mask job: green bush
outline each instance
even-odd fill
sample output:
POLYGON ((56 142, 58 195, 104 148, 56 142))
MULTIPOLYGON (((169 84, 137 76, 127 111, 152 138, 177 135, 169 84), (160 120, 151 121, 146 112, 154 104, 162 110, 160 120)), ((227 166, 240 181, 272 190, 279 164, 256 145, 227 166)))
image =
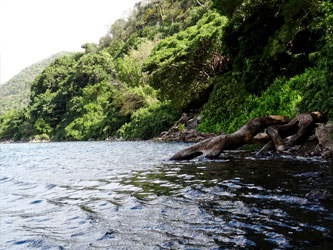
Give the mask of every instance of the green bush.
POLYGON ((0 139, 14 139, 15 141, 30 137, 33 133, 33 128, 29 117, 25 110, 21 110, 15 111, 14 110, 6 113, 1 117, 0 122, 0 139))
POLYGON ((159 41, 156 37, 155 39, 142 41, 136 48, 132 48, 123 58, 118 58, 116 61, 117 78, 131 87, 139 86, 141 82, 143 76, 141 70, 143 64, 146 59, 150 56, 151 52, 156 45, 159 41))
POLYGON ((79 97, 72 99, 70 109, 68 113, 63 122, 69 124, 64 128, 65 132, 64 135, 67 140, 87 140, 91 138, 96 139, 104 139, 109 135, 104 133, 108 118, 107 117, 108 111, 110 107, 110 100, 115 92, 114 87, 110 84, 105 81, 94 85, 89 85, 84 88, 82 92, 83 92, 82 97, 79 97))
POLYGON ((196 25, 189 28, 163 40, 154 48, 151 55, 146 61, 143 66, 143 71, 148 72, 148 84, 159 91, 160 97, 165 100, 172 100, 174 105, 180 107, 185 106, 192 100, 196 98, 209 87, 210 82, 206 79, 202 79, 204 74, 207 60, 212 57, 213 53, 218 50, 221 33, 222 28, 226 22, 226 18, 216 13, 209 11, 202 17, 196 25))
POLYGON ((239 84, 235 76, 230 72, 216 79, 215 85, 213 90, 208 101, 204 106, 202 113, 202 121, 198 128, 200 130, 204 132, 208 132, 219 133, 222 131, 226 132, 228 126, 232 121, 235 117, 239 116, 242 109, 248 106, 245 102, 248 95, 249 94, 245 91, 245 87, 239 84))
POLYGON ((147 108, 140 109, 134 113, 131 117, 131 121, 122 126, 119 130, 118 133, 119 136, 125 139, 150 139, 158 135, 162 132, 170 128, 178 118, 180 113, 179 110, 175 110, 167 104, 162 104, 156 103, 147 108))
POLYGON ((40 117, 40 118, 37 119, 34 125, 36 135, 37 134, 51 134, 52 130, 52 129, 48 123, 47 122, 46 123, 44 119, 40 117))
POLYGON ((42 141, 45 140, 47 141, 50 140, 49 136, 46 134, 37 134, 39 135, 35 135, 34 138, 36 140, 42 141))
POLYGON ((301 112, 330 110, 329 115, 329 119, 333 121, 333 86, 332 82, 333 76, 333 5, 331 1, 325 1, 321 4, 322 12, 325 18, 319 19, 319 25, 323 27, 325 31, 325 34, 320 42, 324 44, 323 49, 316 53, 316 66, 308 69, 302 74, 298 76, 298 87, 302 93, 302 101, 298 105, 301 112))
POLYGON ((320 111, 330 110, 329 117, 330 120, 333 120, 333 114, 332 110, 333 104, 333 87, 332 83, 333 75, 332 71, 328 69, 318 69, 312 68, 307 70, 304 74, 297 76, 298 86, 302 94, 302 100, 297 106, 301 112, 320 111))

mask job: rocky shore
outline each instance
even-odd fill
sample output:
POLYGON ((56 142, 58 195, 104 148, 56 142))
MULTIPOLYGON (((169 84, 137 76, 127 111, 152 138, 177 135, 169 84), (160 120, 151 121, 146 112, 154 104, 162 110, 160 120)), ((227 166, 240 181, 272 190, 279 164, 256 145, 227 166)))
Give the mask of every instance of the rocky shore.
POLYGON ((320 156, 324 159, 329 160, 333 160, 333 124, 326 124, 320 123, 322 124, 317 124, 314 134, 307 139, 305 143, 297 145, 290 147, 286 147, 285 151, 281 153, 292 155, 309 157, 314 156, 320 156))
POLYGON ((8 140, 0 140, 0 144, 4 144, 17 143, 42 143, 51 142, 51 140, 47 139, 24 139, 16 141, 12 140, 14 139, 10 139, 8 140))
POLYGON ((167 131, 162 132, 157 138, 153 139, 158 141, 173 142, 199 142, 206 139, 211 138, 216 136, 216 134, 210 133, 204 133, 197 130, 196 129, 196 128, 199 124, 201 120, 200 116, 194 117, 196 116, 192 113, 184 113, 182 116, 176 123, 172 128, 167 131))

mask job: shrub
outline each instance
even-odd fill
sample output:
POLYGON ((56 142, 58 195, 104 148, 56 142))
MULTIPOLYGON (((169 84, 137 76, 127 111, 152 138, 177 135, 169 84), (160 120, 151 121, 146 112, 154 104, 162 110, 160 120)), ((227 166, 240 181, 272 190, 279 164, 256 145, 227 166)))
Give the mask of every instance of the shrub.
POLYGON ((170 128, 174 123, 179 116, 180 112, 171 108, 170 109, 170 105, 157 103, 152 105, 149 107, 140 109, 134 113, 131 117, 131 122, 124 125, 118 130, 118 135, 126 139, 150 139, 158 135, 162 132, 170 128))
POLYGON ((196 99, 209 87, 209 82, 207 79, 211 77, 206 71, 205 67, 207 62, 218 48, 222 28, 226 22, 226 18, 216 13, 209 11, 199 21, 196 25, 189 28, 163 40, 154 48, 151 55, 143 65, 143 71, 148 72, 148 84, 159 91, 161 99, 166 100, 171 100, 175 106, 182 107, 186 106, 191 100, 196 99), (202 79, 204 74, 206 78, 202 79))
POLYGON ((33 128, 28 115, 25 110, 20 110, 18 111, 10 111, 6 113, 1 117, 0 122, 0 139, 13 139, 16 141, 31 136, 33 132, 33 128))
POLYGON ((36 140, 42 141, 43 140, 49 140, 50 139, 48 135, 46 134, 37 134, 39 135, 35 135, 34 138, 36 140))

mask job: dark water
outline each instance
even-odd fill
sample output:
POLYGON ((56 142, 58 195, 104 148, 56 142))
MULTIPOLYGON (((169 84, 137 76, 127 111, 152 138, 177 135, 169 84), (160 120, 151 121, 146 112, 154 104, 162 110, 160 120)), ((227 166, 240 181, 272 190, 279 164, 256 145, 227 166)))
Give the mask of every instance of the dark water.
POLYGON ((172 154, 185 146, 184 144, 168 144, 149 142, 80 142, 74 143, 20 144, 0 145, 0 249, 240 249, 333 249, 333 200, 317 200, 309 194, 315 190, 333 193, 333 164, 318 161, 292 160, 287 158, 263 159, 255 159, 247 152, 229 152, 219 161, 191 161, 175 163, 166 161, 172 154))

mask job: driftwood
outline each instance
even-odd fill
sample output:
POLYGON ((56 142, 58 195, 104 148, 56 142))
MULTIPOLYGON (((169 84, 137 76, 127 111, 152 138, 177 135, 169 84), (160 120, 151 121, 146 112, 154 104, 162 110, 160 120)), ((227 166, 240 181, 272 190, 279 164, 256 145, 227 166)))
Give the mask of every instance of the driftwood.
MULTIPOLYGON (((213 138, 202 141, 178 152, 169 159, 172 160, 187 160, 192 159, 198 156, 202 156, 208 158, 217 158, 223 150, 231 149, 235 149, 251 141, 253 137, 266 128, 273 125, 285 124, 289 122, 289 118, 282 116, 268 116, 264 117, 260 117, 254 118, 249 121, 242 127, 234 133, 229 135, 222 134, 213 138)), ((264 138, 267 139, 267 137, 264 138)))
POLYGON ((284 116, 273 116, 259 117, 251 119, 241 128, 232 134, 228 135, 223 134, 203 141, 195 144, 178 152, 171 157, 170 160, 188 160, 200 156, 212 159, 218 158, 222 151, 225 150, 236 149, 248 143, 267 143, 259 153, 260 154, 264 154, 275 148, 279 151, 284 151, 284 144, 293 145, 302 141, 308 137, 317 123, 326 121, 327 113, 323 112, 313 112, 298 115, 292 120, 284 116), (267 129, 267 134, 258 134, 265 129, 267 129))
POLYGON ((277 125, 268 127, 266 131, 268 135, 272 140, 267 143, 256 155, 264 155, 270 150, 276 149, 279 153, 280 152, 284 151, 286 146, 292 146, 304 143, 308 137, 312 134, 317 123, 323 123, 327 122, 327 117, 328 111, 323 112, 314 112, 301 114, 292 119, 289 123, 282 125, 277 125))

